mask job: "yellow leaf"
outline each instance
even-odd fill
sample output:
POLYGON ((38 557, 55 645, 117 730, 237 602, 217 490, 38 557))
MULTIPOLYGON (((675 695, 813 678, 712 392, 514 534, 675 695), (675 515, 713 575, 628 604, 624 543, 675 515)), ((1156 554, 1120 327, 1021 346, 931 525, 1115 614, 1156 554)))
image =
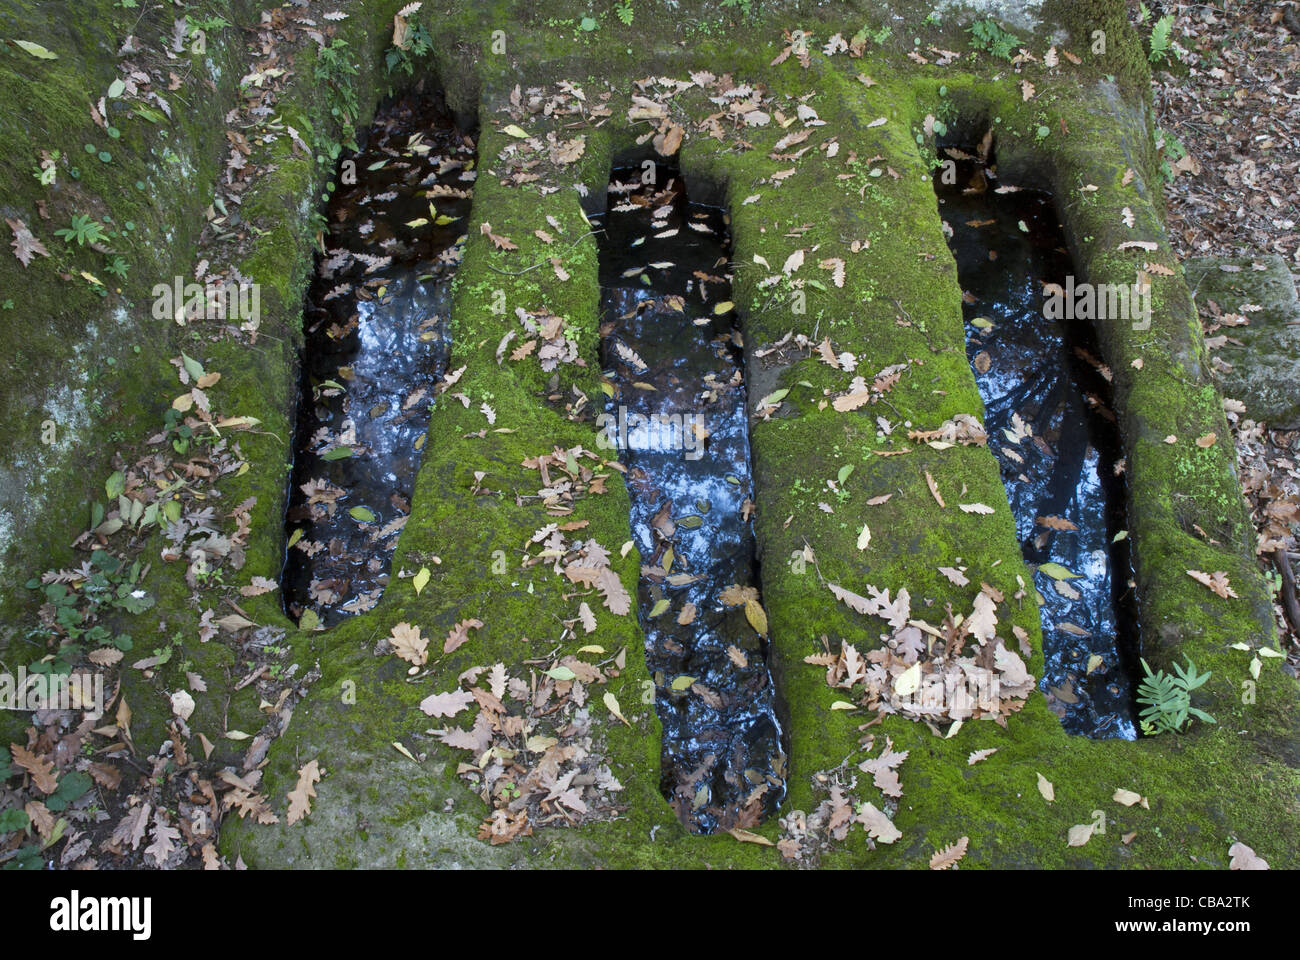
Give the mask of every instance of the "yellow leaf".
POLYGON ((745 601, 745 612, 747 620, 759 635, 766 635, 768 630, 768 621, 764 610, 757 600, 750 598, 745 601))
POLYGON ((529 135, 521 128, 517 125, 511 124, 503 128, 503 132, 513 137, 521 139, 527 138, 529 135))
POLYGON ((427 584, 431 575, 428 567, 422 567, 413 579, 413 586, 418 596, 422 590, 427 584))
POLYGON ((921 665, 919 662, 914 664, 897 677, 894 683, 894 693, 900 697, 906 697, 913 693, 919 688, 921 676, 921 665))
POLYGON ((612 692, 606 692, 603 696, 603 702, 612 714, 630 728, 630 724, 622 713, 617 699, 612 692))

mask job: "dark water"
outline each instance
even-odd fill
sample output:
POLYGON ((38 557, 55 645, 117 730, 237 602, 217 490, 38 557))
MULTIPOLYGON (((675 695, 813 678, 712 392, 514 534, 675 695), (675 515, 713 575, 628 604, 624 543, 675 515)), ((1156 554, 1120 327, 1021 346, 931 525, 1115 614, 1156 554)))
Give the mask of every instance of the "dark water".
POLYGON ((602 356, 613 394, 606 406, 608 436, 616 440, 632 500, 630 526, 644 562, 638 590, 638 611, 647 640, 647 660, 656 683, 656 705, 663 727, 663 791, 688 829, 701 833, 752 825, 776 809, 784 794, 785 752, 766 655, 766 642, 746 617, 744 597, 761 604, 752 520, 752 487, 741 339, 733 311, 715 314, 715 305, 730 301, 729 222, 723 210, 688 201, 679 171, 659 165, 656 185, 640 184, 640 167, 614 169, 607 212, 596 219, 601 228, 602 356), (693 622, 679 623, 687 603, 695 606, 693 622))
POLYGON ((359 154, 344 156, 335 179, 338 186, 327 209, 326 247, 307 295, 304 316, 306 339, 287 530, 291 540, 281 580, 286 611, 297 620, 309 608, 327 625, 373 607, 387 585, 393 550, 406 517, 424 445, 435 385, 445 371, 449 353, 446 323, 452 275, 460 261, 474 175, 474 141, 457 130, 438 97, 410 95, 382 106, 359 154), (355 164, 355 186, 343 182, 350 160, 355 164), (352 455, 331 460, 331 452, 346 448, 352 455))
POLYGON ((1032 565, 1055 562, 1079 578, 1058 581, 1039 568, 1033 582, 1045 602, 1041 610, 1047 667, 1040 687, 1070 733, 1131 739, 1136 736, 1133 683, 1138 647, 1135 598, 1130 587, 1129 541, 1115 538, 1127 529, 1125 481, 1115 468, 1122 455, 1109 381, 1090 320, 1045 318, 1043 284, 1065 284, 1073 269, 1050 197, 1033 191, 995 193, 999 183, 978 160, 959 161, 956 185, 936 183, 941 215, 952 231, 950 241, 965 299, 967 349, 984 403, 989 446, 997 454, 1025 559, 1032 565), (1059 518, 1057 530, 1038 518, 1059 518), (976 323, 979 317, 992 322, 991 329, 976 323))

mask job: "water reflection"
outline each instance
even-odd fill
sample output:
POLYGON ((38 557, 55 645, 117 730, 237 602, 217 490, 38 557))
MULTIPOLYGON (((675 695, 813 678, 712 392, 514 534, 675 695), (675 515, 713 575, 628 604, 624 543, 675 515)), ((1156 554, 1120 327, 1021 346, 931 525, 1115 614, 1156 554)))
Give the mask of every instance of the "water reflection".
POLYGON ((760 602, 752 520, 752 486, 741 343, 733 311, 715 312, 730 296, 728 220, 722 210, 689 202, 677 172, 660 165, 658 185, 640 184, 640 168, 615 169, 601 247, 603 358, 613 391, 606 408, 607 435, 618 440, 632 500, 630 524, 644 563, 638 590, 638 609, 647 640, 647 660, 656 683, 656 705, 663 727, 663 790, 684 823, 697 833, 752 825, 776 808, 784 794, 785 754, 764 641, 746 615, 745 598, 760 602), (623 444, 619 424, 629 424, 623 444))
POLYGON ((307 296, 304 319, 306 340, 287 530, 290 542, 281 583, 287 612, 296 619, 310 609, 325 625, 374 607, 388 581, 392 552, 409 511, 436 382, 444 373, 449 353, 446 330, 451 278, 459 261, 474 175, 474 142, 457 130, 438 98, 410 95, 382 107, 360 153, 341 159, 338 187, 329 206, 325 249, 307 296), (355 183, 348 183, 344 170, 355 170, 355 183))
POLYGON ((963 291, 968 353, 984 403, 989 446, 997 455, 1025 559, 1038 567, 1033 580, 1041 599, 1046 663, 1041 686, 1067 731, 1098 737, 1135 738, 1132 677, 1138 646, 1135 599, 1131 587, 1121 443, 1111 404, 1110 371, 1102 364, 1090 320, 1049 320, 1043 315, 1044 284, 1062 284, 1073 270, 1050 198, 1031 191, 996 192, 999 183, 977 160, 959 160, 957 184, 936 183, 941 213, 948 229, 963 291))

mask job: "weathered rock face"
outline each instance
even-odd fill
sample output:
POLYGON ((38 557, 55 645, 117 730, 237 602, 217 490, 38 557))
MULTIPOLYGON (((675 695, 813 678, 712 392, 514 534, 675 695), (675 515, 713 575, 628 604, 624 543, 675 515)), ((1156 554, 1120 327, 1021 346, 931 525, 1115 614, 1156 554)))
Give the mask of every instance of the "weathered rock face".
POLYGON ((1283 257, 1271 255, 1257 258, 1197 258, 1184 261, 1188 286, 1202 310, 1212 301, 1221 313, 1230 315, 1219 333, 1227 338, 1214 352, 1213 375, 1223 394, 1246 403, 1246 416, 1278 429, 1300 428, 1300 301, 1294 280, 1283 257))

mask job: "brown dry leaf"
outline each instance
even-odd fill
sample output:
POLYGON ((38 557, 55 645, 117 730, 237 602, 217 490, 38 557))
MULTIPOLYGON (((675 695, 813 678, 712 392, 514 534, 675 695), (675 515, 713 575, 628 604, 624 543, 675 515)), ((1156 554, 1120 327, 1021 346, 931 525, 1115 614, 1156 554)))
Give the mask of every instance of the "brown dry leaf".
POLYGON ((840 365, 838 357, 834 350, 829 338, 827 337, 818 345, 818 350, 821 360, 835 369, 839 369, 840 365))
POLYGON ((161 867, 165 865, 175 849, 176 842, 181 836, 180 831, 167 823, 163 810, 155 810, 154 819, 153 840, 145 851, 146 856, 150 857, 156 866, 161 867))
POLYGON ((580 604, 579 611, 579 617, 585 632, 589 634, 595 631, 597 627, 595 616, 588 604, 585 601, 580 604))
POLYGON ((317 796, 313 785, 322 779, 318 761, 313 759, 300 768, 296 787, 285 795, 289 801, 287 822, 290 826, 303 819, 311 813, 311 799, 317 796))
POLYGON ((1072 826, 1068 831, 1067 838, 1068 845, 1072 847, 1084 846, 1090 839, 1096 828, 1095 822, 1088 822, 1090 823, 1072 826))
POLYGON ((867 830, 869 836, 883 843, 892 844, 903 835, 886 815, 872 804, 868 802, 863 804, 861 811, 856 818, 857 822, 862 823, 867 830))
POLYGON ((45 757, 36 755, 24 747, 10 743, 12 762, 26 771, 30 774, 34 786, 43 793, 48 795, 54 792, 57 787, 57 777, 53 774, 54 766, 53 762, 45 757))
POLYGON ((1213 446, 1217 441, 1217 435, 1213 431, 1198 438, 1195 442, 1198 447, 1205 449, 1213 446))
POLYGON ((1140 802, 1147 806, 1142 796, 1137 792, 1121 788, 1117 788, 1112 796, 1112 800, 1124 806, 1132 806, 1140 802))
POLYGON ((426 715, 433 717, 449 717, 457 715, 476 700, 470 692, 458 689, 445 693, 431 695, 420 702, 419 707, 426 715))
POLYGON ((1267 861, 1257 856, 1252 848, 1238 841, 1229 848, 1230 861, 1229 870, 1269 870, 1267 861))
POLYGON ((389 638, 398 657, 417 666, 422 665, 427 662, 427 652, 428 638, 422 636, 419 628, 407 622, 401 622, 393 627, 389 638))
POLYGON ((45 257, 50 257, 49 253, 40 240, 36 238, 22 220, 17 220, 6 218, 6 222, 14 233, 15 237, 11 242, 15 255, 26 269, 33 257, 38 254, 45 257))
POLYGON ((480 233, 487 236, 496 248, 500 250, 517 250, 518 246, 507 237, 495 234, 492 232, 490 223, 484 221, 480 226, 480 233))
POLYGON ((940 493, 936 482, 930 473, 926 470, 925 477, 931 493, 938 504, 942 508, 946 508, 945 502, 940 493))
POLYGON ((727 648, 727 654, 732 663, 739 668, 746 668, 749 664, 745 653, 733 644, 727 648))
POLYGON ((750 600, 757 600, 758 594, 756 588, 748 586, 744 587, 732 583, 719 593, 719 601, 728 606, 736 606, 745 604, 750 600))
POLYGON ((677 152, 682 142, 685 131, 682 127, 676 124, 671 124, 665 132, 657 134, 654 138, 653 144, 657 152, 663 156, 671 156, 677 152))
POLYGON ((961 571, 951 567, 941 567, 937 570, 946 577, 950 582, 959 587, 968 585, 970 581, 961 571))
POLYGON ((274 590, 278 588, 278 584, 274 581, 266 577, 256 576, 251 579, 250 585, 240 586, 240 592, 242 596, 249 597, 261 595, 274 590))
POLYGON ((475 618, 469 618, 458 623, 453 627, 445 641, 443 647, 444 653, 451 653, 469 640, 468 632, 470 628, 478 629, 483 627, 483 622, 475 618))
POLYGON ((1217 595, 1223 598, 1238 598, 1238 594, 1230 587, 1228 575, 1223 571, 1217 571, 1211 574, 1190 569, 1186 571, 1188 575, 1211 590, 1217 595))
POLYGON ((128 845, 134 850, 143 839, 148 825, 149 815, 152 808, 150 803, 146 802, 129 809, 113 830, 109 843, 117 846, 128 845))
POLYGON ((1039 773, 1037 776, 1037 786, 1038 790, 1045 800, 1050 803, 1054 801, 1055 797, 1054 792, 1054 785, 1039 773))
POLYGON ((742 842, 752 843, 767 846, 776 846, 773 842, 762 836, 753 832, 739 828, 733 828, 730 832, 733 837, 742 842))
POLYGON ((958 841, 936 852, 930 860, 929 865, 931 870, 940 870, 947 869, 953 866, 966 855, 970 839, 966 836, 962 836, 958 841))
POLYGON ((1057 516, 1040 516, 1036 518, 1036 523, 1049 529, 1061 531, 1073 531, 1078 529, 1076 524, 1064 518, 1057 516))
POLYGON ((688 625, 694 621, 698 611, 696 605, 691 602, 686 602, 677 619, 678 625, 688 625))
POLYGON ((88 656, 92 663, 102 666, 111 666, 121 661, 124 656, 123 652, 114 648, 103 647, 90 652, 88 656))

